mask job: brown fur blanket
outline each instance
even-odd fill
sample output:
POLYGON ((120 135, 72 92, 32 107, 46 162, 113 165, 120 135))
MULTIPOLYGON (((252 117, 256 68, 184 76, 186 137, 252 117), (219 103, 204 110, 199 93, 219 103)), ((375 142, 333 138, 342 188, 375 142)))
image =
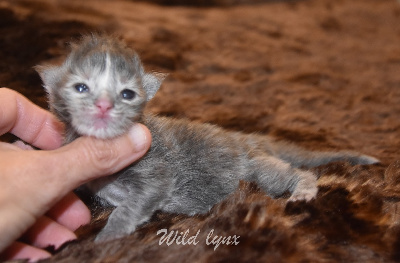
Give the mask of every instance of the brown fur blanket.
POLYGON ((236 191, 206 214, 193 217, 158 213, 131 236, 99 245, 93 243, 94 236, 106 219, 107 213, 93 205, 94 218, 91 225, 78 230, 79 240, 66 244, 45 262, 341 262, 400 262, 400 2, 393 0, 336 1, 322 0, 282 1, 182 1, 157 1, 141 2, 122 0, 109 1, 5 0, 0 2, 0 77, 1 85, 17 90, 42 107, 47 108, 46 98, 39 78, 31 66, 62 56, 67 42, 83 33, 94 31, 117 32, 140 54, 147 69, 165 72, 170 75, 146 110, 160 114, 218 124, 228 129, 267 134, 296 143, 309 149, 324 150, 350 149, 377 157, 383 162, 379 165, 351 166, 343 161, 314 168, 319 177, 319 192, 317 198, 309 203, 299 202, 287 204, 284 199, 271 199, 259 190, 256 184, 241 182, 236 191), (160 244, 161 236, 156 233, 163 228, 182 236, 187 232, 185 242, 194 241, 189 244, 160 244))

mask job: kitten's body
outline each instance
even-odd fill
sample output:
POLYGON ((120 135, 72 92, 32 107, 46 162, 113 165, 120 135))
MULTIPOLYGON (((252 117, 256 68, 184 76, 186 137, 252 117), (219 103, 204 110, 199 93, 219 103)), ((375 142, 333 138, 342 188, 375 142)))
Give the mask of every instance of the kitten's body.
POLYGON ((92 192, 116 208, 111 214, 107 224, 98 236, 97 240, 111 239, 132 233, 139 224, 147 221, 156 210, 193 215, 206 212, 235 189, 241 179, 256 182, 268 194, 276 198, 288 191, 292 194, 289 200, 309 200, 315 197, 317 192, 316 176, 310 172, 298 169, 300 167, 312 167, 340 160, 347 160, 354 164, 369 164, 377 162, 375 158, 352 152, 311 152, 284 142, 277 142, 266 136, 227 131, 213 125, 192 123, 186 120, 178 120, 141 114, 146 101, 153 97, 161 83, 158 77, 144 72, 139 59, 136 54, 112 38, 91 36, 84 38, 80 44, 74 48, 64 64, 59 67, 50 66, 38 68, 49 94, 51 109, 67 126, 66 144, 81 135, 89 135, 101 138, 109 138, 125 133, 134 122, 142 122, 151 130, 153 140, 151 148, 143 158, 117 174, 90 182, 86 185, 92 192), (132 99, 132 90, 135 95, 132 99))

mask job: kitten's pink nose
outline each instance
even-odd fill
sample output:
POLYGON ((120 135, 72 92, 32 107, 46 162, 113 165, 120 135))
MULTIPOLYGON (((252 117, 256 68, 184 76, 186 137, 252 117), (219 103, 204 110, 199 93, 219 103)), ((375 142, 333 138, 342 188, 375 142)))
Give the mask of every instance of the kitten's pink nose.
POLYGON ((109 99, 105 98, 101 98, 97 100, 95 104, 103 114, 110 110, 113 106, 112 102, 109 99))

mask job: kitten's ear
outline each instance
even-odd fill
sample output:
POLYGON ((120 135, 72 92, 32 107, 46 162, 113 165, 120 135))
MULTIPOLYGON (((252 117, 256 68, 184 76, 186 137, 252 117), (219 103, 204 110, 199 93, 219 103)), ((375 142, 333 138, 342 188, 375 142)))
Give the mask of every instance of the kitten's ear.
POLYGON ((151 73, 145 73, 142 79, 142 83, 145 90, 146 90, 147 96, 147 101, 151 100, 153 98, 160 87, 162 83, 162 82, 167 76, 167 74, 161 73, 155 73, 149 74, 151 73))
POLYGON ((50 94, 52 93, 52 89, 57 86, 56 83, 58 82, 60 74, 62 70, 62 67, 55 66, 49 65, 39 65, 34 67, 34 68, 39 74, 44 84, 46 91, 50 94))

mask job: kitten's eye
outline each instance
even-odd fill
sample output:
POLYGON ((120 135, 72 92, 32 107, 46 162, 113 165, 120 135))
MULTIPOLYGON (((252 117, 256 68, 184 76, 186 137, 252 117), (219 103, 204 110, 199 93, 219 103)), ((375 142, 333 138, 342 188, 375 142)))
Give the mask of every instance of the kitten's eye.
POLYGON ((136 94, 134 91, 127 89, 125 89, 121 91, 121 95, 123 99, 129 100, 133 100, 131 99, 135 98, 136 94))
POLYGON ((89 91, 89 87, 86 85, 82 83, 78 83, 80 84, 77 84, 74 86, 76 90, 80 93, 84 93, 89 91))

